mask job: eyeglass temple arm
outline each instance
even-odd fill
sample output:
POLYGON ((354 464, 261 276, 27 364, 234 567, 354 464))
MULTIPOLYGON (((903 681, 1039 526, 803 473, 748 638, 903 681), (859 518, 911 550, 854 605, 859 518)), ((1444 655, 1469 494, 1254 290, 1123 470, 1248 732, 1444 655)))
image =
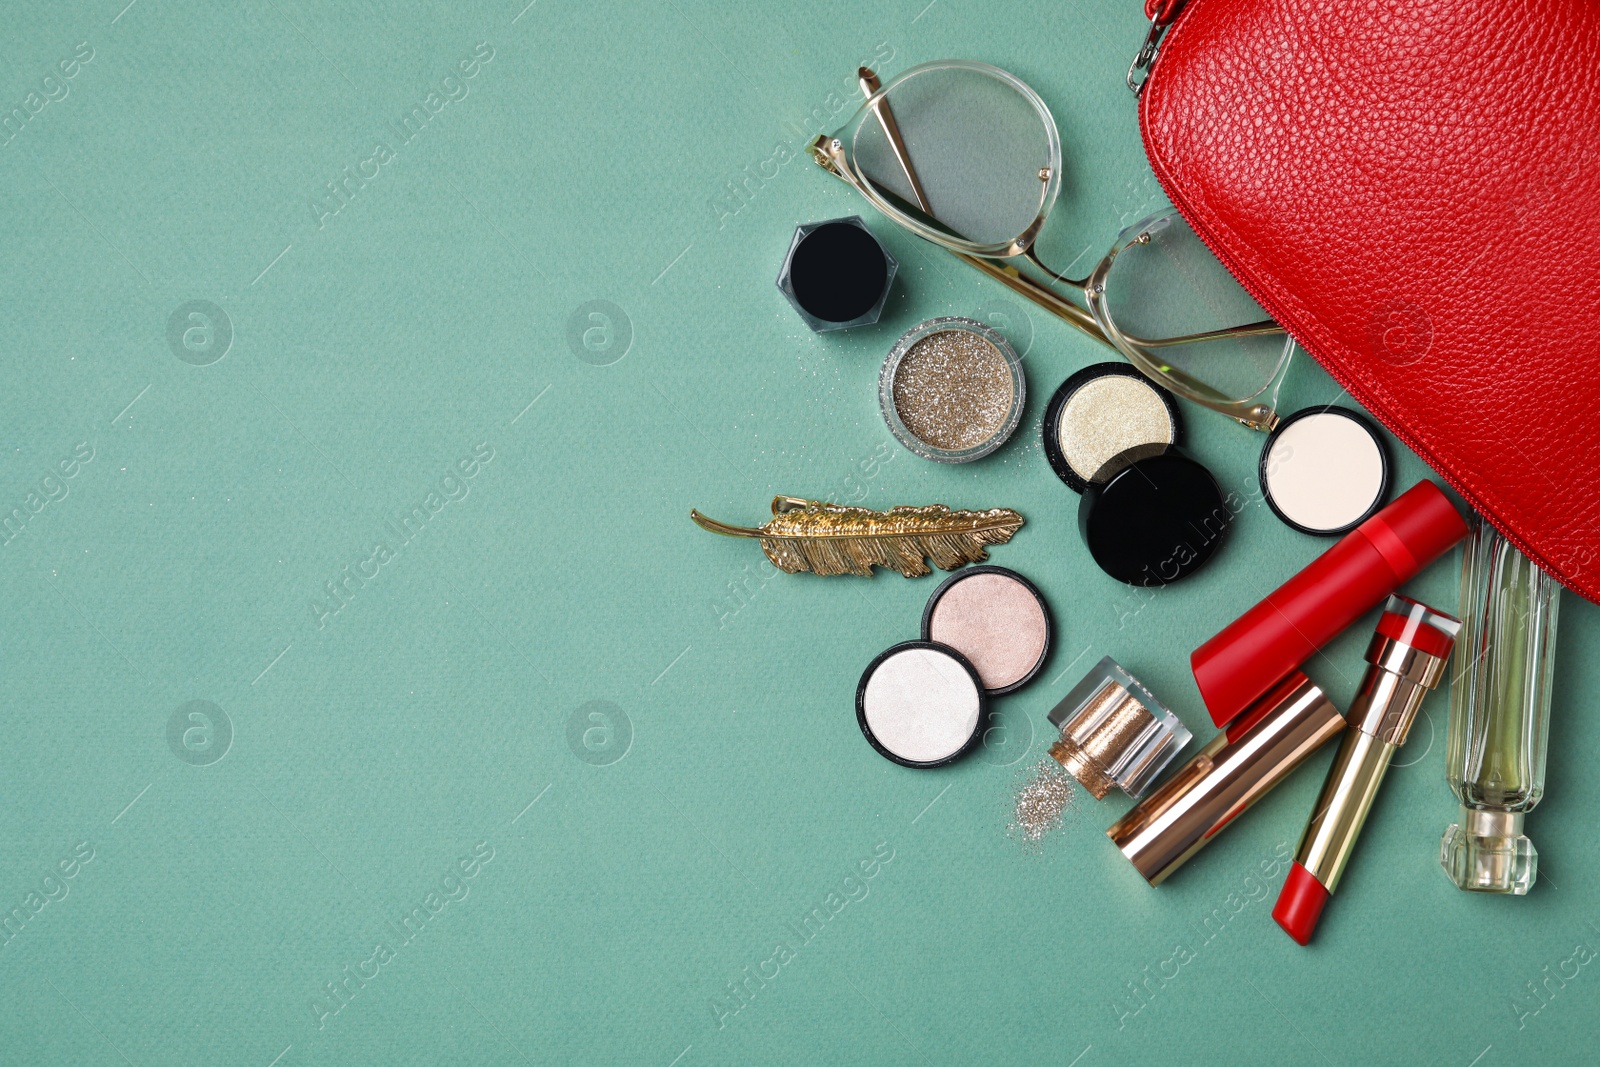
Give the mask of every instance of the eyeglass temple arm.
POLYGON ((984 258, 958 252, 951 252, 955 256, 1009 288, 1023 297, 1052 313, 1094 340, 1114 348, 1090 313, 1059 294, 1022 273, 1009 263, 984 258))
MULTIPOLYGON (((1109 343, 1089 313, 1028 278, 1009 265, 961 253, 955 253, 978 269, 1063 318, 1098 340, 1109 343)), ((949 230, 934 218, 927 195, 910 157, 888 99, 879 99, 870 106, 924 216, 939 228, 949 230)), ((1284 332, 1275 322, 1268 320, 1242 326, 1171 338, 1152 340, 1128 336, 1129 341, 1143 348, 1157 348, 1211 340, 1257 336, 1284 332)), ((1032 245, 1023 252, 1028 260, 1054 280, 1083 292, 1088 279, 1072 279, 1053 270, 1043 263, 1032 245)), ((871 68, 858 67, 858 81, 865 97, 870 99, 881 90, 881 80, 871 68)), ((880 189, 880 193, 891 195, 888 190, 880 189)))
MULTIPOLYGON (((932 212, 926 193, 912 164, 897 123, 886 99, 873 104, 872 109, 907 180, 921 210, 931 216, 932 212)), ((858 67, 858 81, 865 97, 869 99, 881 89, 881 81, 874 71, 867 67, 858 67)))
MULTIPOLYGON (((892 111, 887 100, 880 100, 870 106, 879 123, 922 211, 932 218, 931 206, 910 158, 892 111)), ((1087 279, 1071 279, 1053 270, 1043 263, 1029 239, 1029 243, 1023 253, 1029 261, 1054 280, 1082 291, 1086 289, 1087 279)), ((859 67, 858 80, 865 96, 870 99, 881 87, 881 81, 869 67, 859 67)), ((1041 180, 1048 173, 1041 170, 1041 180)))
POLYGON ((1126 333, 1122 334, 1132 345, 1142 348, 1162 348, 1185 344, 1209 341, 1285 334, 1285 329, 1273 320, 1262 320, 1255 323, 1162 339, 1148 339, 1126 333))
MULTIPOLYGON (((1022 273, 1008 262, 976 256, 947 249, 952 255, 1011 289, 1019 295, 1059 317, 1091 338, 1114 349, 1115 345, 1107 338, 1091 314, 1044 285, 1022 273)), ((1201 341, 1280 334, 1286 331, 1271 319, 1259 322, 1208 332, 1155 340, 1125 335, 1131 343, 1141 348, 1156 349, 1201 341)), ((908 216, 917 217, 925 225, 961 237, 936 219, 921 211, 888 188, 874 183, 875 191, 908 216)), ((841 171, 833 159, 825 151, 813 154, 818 165, 847 184, 856 185, 854 177, 841 171)), ((1053 277, 1061 278, 1030 255, 1030 260, 1053 277)), ((829 139, 824 135, 817 139, 818 146, 829 139)), ((1083 284, 1061 279, 1081 289, 1083 284)))
POLYGON ((1051 278, 1060 283, 1085 292, 1088 286, 1088 278, 1080 279, 1073 279, 1057 272, 1043 263, 1031 241, 1022 254, 1032 263, 1051 278))
MULTIPOLYGON (((953 255, 1066 321, 1093 339, 1115 349, 1091 314, 1046 286, 1022 273, 1008 261, 986 258, 949 250, 953 255)), ((1285 334, 1284 328, 1273 320, 1261 320, 1254 323, 1168 338, 1148 339, 1124 332, 1123 337, 1134 346, 1144 349, 1158 349, 1200 342, 1285 334)), ((874 183, 877 193, 909 216, 918 217, 924 225, 941 230, 958 239, 962 236, 930 215, 922 213, 890 189, 874 183)), ((1088 280, 1074 280, 1058 274, 1041 262, 1030 247, 1024 254, 1028 260, 1051 277, 1082 291, 1087 288, 1088 280)), ((824 169, 853 185, 850 179, 824 162, 824 169)))
MULTIPOLYGON (((1035 279, 1024 274, 1008 260, 993 259, 947 249, 952 255, 997 281, 1022 297, 1055 315, 1090 338, 1111 348, 1115 347, 1089 312, 1035 279)), ((921 215, 915 208, 883 186, 876 186, 880 195, 895 203, 900 210, 911 216, 921 215)), ((921 220, 927 225, 961 237, 930 216, 923 215, 921 220)))

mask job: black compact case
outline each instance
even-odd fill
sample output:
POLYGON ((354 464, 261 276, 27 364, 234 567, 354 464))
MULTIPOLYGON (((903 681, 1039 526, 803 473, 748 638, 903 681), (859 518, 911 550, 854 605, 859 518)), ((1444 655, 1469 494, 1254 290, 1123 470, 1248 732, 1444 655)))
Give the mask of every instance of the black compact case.
POLYGON ((776 284, 814 333, 876 323, 880 317, 898 267, 896 262, 858 215, 802 225, 796 229, 776 284))
POLYGON ((1105 465, 1081 496, 1078 517, 1079 531, 1095 562, 1110 576, 1133 586, 1164 586, 1188 577, 1206 564, 1222 546, 1235 518, 1213 474, 1202 464, 1176 445, 1154 445, 1126 450, 1105 465))

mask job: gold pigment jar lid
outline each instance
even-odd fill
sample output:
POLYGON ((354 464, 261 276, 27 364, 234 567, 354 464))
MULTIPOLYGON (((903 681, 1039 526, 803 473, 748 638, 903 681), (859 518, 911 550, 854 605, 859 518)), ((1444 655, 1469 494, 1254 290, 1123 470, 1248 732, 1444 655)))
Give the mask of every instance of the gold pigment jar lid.
POLYGON ((1048 752, 1096 799, 1103 799, 1114 785, 1137 799, 1193 736, 1175 715, 1163 707, 1147 688, 1110 657, 1103 657, 1049 714, 1049 721, 1062 732, 1048 752))
POLYGON ((1346 720, 1318 686, 1297 670, 1286 676, 1164 783, 1107 830, 1107 835, 1151 885, 1157 885, 1210 842, 1221 830, 1273 788, 1320 746, 1345 731, 1346 720))

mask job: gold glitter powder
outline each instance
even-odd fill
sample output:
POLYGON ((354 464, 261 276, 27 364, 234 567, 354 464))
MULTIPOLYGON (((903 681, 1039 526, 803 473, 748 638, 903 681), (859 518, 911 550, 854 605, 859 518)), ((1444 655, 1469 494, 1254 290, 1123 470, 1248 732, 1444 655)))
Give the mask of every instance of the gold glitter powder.
POLYGON ((1059 417, 1058 437, 1062 454, 1075 472, 1090 481, 1106 462, 1128 448, 1151 443, 1172 443, 1176 434, 1169 413, 1156 389, 1141 379, 1121 374, 1107 374, 1087 382, 1069 398, 1059 417))
POLYGON ((1074 791, 1072 781, 1054 759, 1044 757, 1025 778, 1019 775, 1019 785, 1016 793, 1013 818, 1008 828, 1008 836, 1021 840, 1025 848, 1036 848, 1043 838, 1062 826, 1065 812, 1073 809, 1074 791))
POLYGON ((893 400, 898 417, 913 436, 930 446, 945 451, 962 451, 982 445, 1005 427, 1013 401, 1014 391, 1010 366, 1000 351, 983 337, 960 328, 935 331, 915 343, 900 360, 893 383, 893 400))

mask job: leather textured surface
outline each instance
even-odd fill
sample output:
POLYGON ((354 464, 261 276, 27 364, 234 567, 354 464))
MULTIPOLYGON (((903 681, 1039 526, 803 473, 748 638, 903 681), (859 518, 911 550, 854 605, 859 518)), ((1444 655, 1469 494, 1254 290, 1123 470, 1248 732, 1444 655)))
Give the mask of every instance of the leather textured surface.
POLYGON ((1152 168, 1175 204, 1247 288, 1343 386, 1541 566, 1589 600, 1600 601, 1600 82, 1592 76, 1600 56, 1600 6, 1593 0, 1191 0, 1166 37, 1140 103, 1141 126, 1152 168))

